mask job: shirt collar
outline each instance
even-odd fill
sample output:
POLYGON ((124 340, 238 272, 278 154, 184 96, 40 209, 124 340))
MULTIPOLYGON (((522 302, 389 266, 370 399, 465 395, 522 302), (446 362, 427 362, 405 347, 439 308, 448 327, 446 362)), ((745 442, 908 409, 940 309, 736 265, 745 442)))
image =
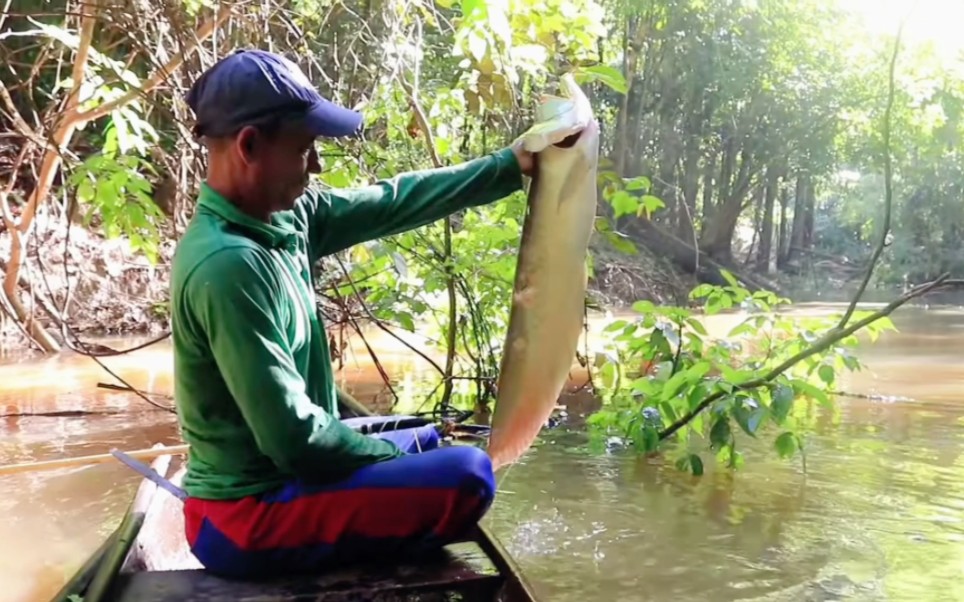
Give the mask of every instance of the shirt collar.
POLYGON ((273 247, 281 247, 292 243, 297 233, 293 223, 278 213, 272 214, 270 223, 259 220, 245 213, 206 183, 202 181, 199 193, 198 204, 213 212, 233 225, 238 226, 249 234, 266 242, 273 247))

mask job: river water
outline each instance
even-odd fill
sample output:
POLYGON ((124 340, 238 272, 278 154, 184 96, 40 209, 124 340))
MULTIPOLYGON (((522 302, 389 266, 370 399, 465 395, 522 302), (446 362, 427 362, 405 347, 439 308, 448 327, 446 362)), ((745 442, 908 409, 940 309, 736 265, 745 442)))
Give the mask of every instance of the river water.
MULTIPOLYGON (((539 593, 548 601, 689 601, 964 600, 964 312, 955 307, 915 307, 901 310, 893 317, 900 333, 889 333, 859 352, 868 370, 845 378, 840 389, 879 398, 841 397, 837 412, 814 408, 805 472, 800 459, 781 461, 770 450, 771 438, 740 440, 747 464, 736 474, 707 463, 707 473, 699 479, 624 451, 592 456, 581 449, 586 439, 578 430, 550 429, 524 459, 499 476, 500 495, 486 521, 521 565, 539 593)), ((0 465, 180 442, 172 416, 130 394, 97 387, 115 381, 89 358, 68 355, 39 361, 6 357, 0 367, 0 465), (92 415, 15 416, 78 410, 100 412, 92 415)), ((0 476, 0 542, 0 601, 47 600, 119 521, 139 478, 127 468, 115 463, 0 476)), ((393 376, 402 411, 413 410, 433 371, 396 341, 374 335, 369 339, 385 369, 393 376)), ((170 347, 162 344, 103 361, 136 387, 163 395, 171 392, 170 347)), ((390 399, 363 347, 359 346, 340 373, 341 384, 363 401, 390 399)), ((798 306, 794 311, 809 314, 840 310, 827 303, 798 306)))

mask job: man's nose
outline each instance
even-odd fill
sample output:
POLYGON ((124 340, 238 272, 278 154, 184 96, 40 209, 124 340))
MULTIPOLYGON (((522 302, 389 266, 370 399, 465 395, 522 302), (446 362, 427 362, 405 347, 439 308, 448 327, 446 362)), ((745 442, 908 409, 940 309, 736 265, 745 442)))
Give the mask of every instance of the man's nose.
POLYGON ((307 168, 309 173, 319 173, 322 171, 317 151, 313 146, 309 151, 307 168))

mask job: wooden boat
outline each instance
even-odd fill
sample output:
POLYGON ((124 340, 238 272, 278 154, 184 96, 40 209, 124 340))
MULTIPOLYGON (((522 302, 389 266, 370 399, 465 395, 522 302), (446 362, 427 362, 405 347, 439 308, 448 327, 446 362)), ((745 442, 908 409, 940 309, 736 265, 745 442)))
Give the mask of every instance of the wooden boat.
MULTIPOLYGON (((141 483, 121 524, 55 597, 53 601, 118 602, 231 601, 235 602, 272 601, 417 601, 452 600, 510 602, 531 602, 537 600, 532 589, 513 560, 487 528, 481 526, 466 540, 451 544, 430 558, 393 564, 352 565, 313 575, 287 577, 265 581, 234 581, 220 578, 204 571, 189 549, 184 534, 182 501, 146 478, 141 483)), ((178 486, 184 473, 183 456, 159 455, 151 464, 152 469, 178 486)), ((371 430, 371 426, 360 425, 358 430, 371 430)))

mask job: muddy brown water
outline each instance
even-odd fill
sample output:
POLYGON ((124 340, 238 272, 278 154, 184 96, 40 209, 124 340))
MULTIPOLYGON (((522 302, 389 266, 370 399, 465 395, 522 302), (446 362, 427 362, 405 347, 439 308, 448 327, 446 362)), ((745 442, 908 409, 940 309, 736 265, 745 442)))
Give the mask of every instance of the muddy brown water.
MULTIPOLYGON (((500 476, 500 496, 486 520, 547 601, 908 600, 964 600, 964 311, 950 306, 902 309, 893 319, 900 330, 860 349, 867 371, 845 378, 840 388, 880 398, 841 398, 837 411, 811 408, 806 472, 798 460, 782 461, 769 451, 772 437, 740 440, 747 464, 736 474, 711 465, 701 480, 678 472, 673 467, 617 450, 599 456, 586 453, 584 434, 563 428, 547 431, 522 461, 500 476)), ((7 355, 0 372, 0 464, 11 464, 179 442, 172 416, 127 393, 97 388, 113 379, 89 358, 70 356, 31 361, 7 355), (91 415, 12 416, 76 410, 103 412, 91 415)), ((0 601, 47 600, 119 522, 139 477, 118 463, 0 477, 0 601)), ((434 372, 394 340, 372 335, 371 340, 400 397, 399 412, 415 408, 434 372)), ((134 386, 162 394, 171 392, 170 347, 163 344, 104 361, 134 386)), ((361 399, 384 405, 389 397, 360 345, 340 373, 341 383, 361 399)), ((795 311, 810 314, 839 310, 839 305, 800 305, 795 311)), ((734 318, 721 318, 718 329, 732 326, 734 318)))

